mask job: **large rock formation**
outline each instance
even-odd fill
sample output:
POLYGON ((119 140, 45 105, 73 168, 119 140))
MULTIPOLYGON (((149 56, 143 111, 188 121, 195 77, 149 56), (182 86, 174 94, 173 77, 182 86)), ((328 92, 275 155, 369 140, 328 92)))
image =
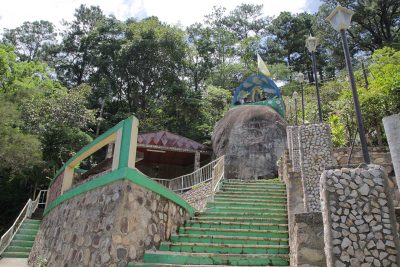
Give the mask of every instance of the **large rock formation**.
POLYGON ((246 179, 269 178, 277 177, 277 167, 276 163, 286 147, 286 122, 276 111, 269 107, 259 105, 249 106, 240 106, 229 111, 215 126, 212 138, 214 153, 218 156, 225 155, 225 177, 231 179, 246 179))

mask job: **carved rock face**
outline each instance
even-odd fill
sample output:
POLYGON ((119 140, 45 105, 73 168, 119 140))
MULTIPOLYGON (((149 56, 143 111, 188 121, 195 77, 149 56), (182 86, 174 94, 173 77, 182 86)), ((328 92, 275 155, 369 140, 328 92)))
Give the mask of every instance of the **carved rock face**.
POLYGON ((277 162, 286 147, 286 122, 280 115, 271 108, 264 106, 243 106, 235 108, 229 111, 215 126, 212 137, 213 147, 214 152, 218 157, 225 154, 225 177, 231 179, 246 179, 269 178, 277 177, 277 162))

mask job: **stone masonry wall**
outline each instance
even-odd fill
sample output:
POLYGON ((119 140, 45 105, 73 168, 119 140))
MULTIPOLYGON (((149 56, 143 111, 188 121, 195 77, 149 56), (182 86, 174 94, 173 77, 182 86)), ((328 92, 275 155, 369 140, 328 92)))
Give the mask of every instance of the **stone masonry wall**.
POLYGON ((308 125, 303 125, 299 127, 300 152, 301 166, 301 172, 303 185, 305 212, 315 212, 320 211, 320 196, 319 185, 321 174, 328 167, 333 166, 331 132, 328 124, 310 124, 308 125))
MULTIPOLYGON (((391 165, 392 161, 390 153, 389 148, 384 146, 380 147, 370 147, 369 145, 368 149, 371 160, 374 164, 383 165, 391 165)), ((336 161, 338 165, 342 166, 346 166, 348 162, 348 158, 352 147, 334 147, 333 150, 333 154, 336 161)), ((352 153, 351 162, 350 160, 350 165, 358 165, 364 162, 361 147, 354 147, 352 153)), ((389 168, 392 170, 394 168, 389 168)))
POLYGON ((205 209, 207 202, 207 201, 211 195, 211 182, 206 182, 208 183, 203 183, 198 185, 194 188, 186 192, 180 194, 181 197, 185 200, 193 207, 198 211, 201 211, 205 209))
POLYGON ((64 175, 64 173, 63 171, 60 175, 55 178, 56 179, 49 189, 49 191, 47 199, 48 203, 52 202, 55 199, 61 194, 62 187, 64 175))
POLYGON ((325 250, 327 261, 327 266, 397 266, 400 262, 400 247, 397 233, 394 209, 390 192, 387 183, 387 179, 383 167, 376 165, 367 165, 363 168, 350 169, 346 168, 325 171, 321 177, 321 198, 325 237, 325 250))
POLYGON ((291 266, 305 267, 318 266, 326 266, 326 260, 324 252, 324 229, 322 220, 322 216, 320 212, 313 213, 299 213, 294 216, 293 229, 290 237, 291 241, 290 246, 290 258, 291 266))
POLYGON ((111 184, 81 194, 57 206, 44 217, 29 258, 29 266, 37 266, 37 262, 40 257, 46 258, 49 266, 126 266, 128 262, 141 259, 145 250, 158 247, 161 241, 169 239, 170 235, 189 217, 186 211, 179 206, 151 191, 134 184, 129 181, 118 181, 111 184))

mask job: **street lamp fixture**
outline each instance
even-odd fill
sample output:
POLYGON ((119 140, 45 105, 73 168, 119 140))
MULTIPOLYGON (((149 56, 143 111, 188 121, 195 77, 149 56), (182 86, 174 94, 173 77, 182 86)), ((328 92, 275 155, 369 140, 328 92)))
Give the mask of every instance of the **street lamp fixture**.
POLYGON ((312 62, 314 77, 316 88, 317 100, 318 106, 319 122, 322 123, 322 114, 320 96, 319 89, 317 72, 316 63, 316 59, 315 54, 316 48, 318 44, 318 39, 310 35, 306 40, 306 46, 308 50, 311 54, 312 58, 312 62))
POLYGON ((297 105, 297 101, 298 93, 295 91, 294 90, 293 97, 295 105, 295 125, 298 125, 298 114, 297 105))
POLYGON ((300 84, 301 88, 301 97, 302 113, 302 124, 306 123, 305 122, 305 118, 304 105, 304 90, 303 86, 304 78, 304 74, 300 72, 299 74, 298 72, 297 79, 300 84))
POLYGON ((356 113, 360 139, 363 154, 364 162, 369 165, 370 159, 366 140, 364 127, 362 119, 360 106, 353 71, 347 40, 345 32, 350 26, 352 16, 354 13, 353 11, 339 5, 338 5, 327 18, 326 20, 330 22, 332 26, 336 31, 340 32, 342 40, 343 46, 349 77, 353 98, 354 105, 356 113))

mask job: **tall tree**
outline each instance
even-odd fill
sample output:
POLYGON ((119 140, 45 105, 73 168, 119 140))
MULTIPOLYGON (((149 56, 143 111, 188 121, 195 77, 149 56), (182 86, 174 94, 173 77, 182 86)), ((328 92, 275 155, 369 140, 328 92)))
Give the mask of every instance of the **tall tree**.
POLYGON ((21 26, 14 29, 4 29, 3 38, 2 42, 14 46, 16 49, 16 53, 21 61, 44 60, 49 60, 54 54, 56 47, 56 39, 57 33, 55 32, 55 28, 53 24, 49 21, 39 20, 41 21, 28 22, 24 22, 21 26))
POLYGON ((97 44, 94 32, 97 26, 104 21, 106 17, 98 6, 92 6, 88 7, 81 5, 75 12, 74 17, 76 18, 71 22, 66 22, 64 23, 67 28, 65 32, 62 33, 62 38, 61 50, 58 56, 59 61, 56 67, 59 78, 64 84, 71 87, 80 85, 88 80, 91 74, 95 73, 95 68, 91 63, 93 56, 97 54, 94 48, 97 44))

